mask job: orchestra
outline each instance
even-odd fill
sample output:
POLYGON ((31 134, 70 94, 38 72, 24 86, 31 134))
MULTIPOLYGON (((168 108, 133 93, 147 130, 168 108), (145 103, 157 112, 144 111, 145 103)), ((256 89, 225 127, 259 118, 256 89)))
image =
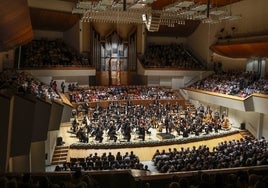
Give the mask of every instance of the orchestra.
POLYGON ((202 134, 208 134, 214 131, 216 134, 220 130, 230 129, 230 125, 228 117, 225 115, 220 116, 218 111, 213 112, 209 106, 205 107, 201 105, 193 111, 188 106, 184 109, 177 104, 173 105, 169 104, 164 105, 157 101, 152 104, 149 104, 147 108, 143 105, 134 105, 130 101, 123 103, 111 102, 106 109, 99 104, 89 109, 87 114, 84 114, 79 122, 77 115, 73 118, 71 130, 76 134, 80 142, 88 143, 90 137, 94 137, 96 141, 101 143, 105 137, 107 141, 117 142, 118 140, 123 141, 130 142, 133 134, 135 135, 134 141, 137 137, 142 141, 144 141, 147 135, 151 135, 152 129, 160 133, 172 134, 176 133, 178 136, 182 135, 182 137, 189 137, 189 135, 193 135, 198 136, 202 134))

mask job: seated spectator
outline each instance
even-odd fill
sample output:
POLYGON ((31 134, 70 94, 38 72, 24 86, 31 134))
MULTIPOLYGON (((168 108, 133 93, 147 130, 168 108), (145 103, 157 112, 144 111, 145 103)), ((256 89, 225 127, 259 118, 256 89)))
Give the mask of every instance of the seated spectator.
POLYGON ((50 40, 42 38, 43 39, 36 39, 23 46, 22 47, 21 63, 21 67, 25 68, 26 67, 32 67, 36 68, 40 67, 61 66, 90 66, 90 64, 88 60, 88 58, 84 57, 76 52, 74 49, 65 44, 63 40, 59 39, 54 40, 50 40))
POLYGON ((188 51, 184 48, 183 44, 149 44, 146 49, 144 55, 140 56, 140 60, 143 65, 148 68, 153 67, 165 67, 170 68, 189 69, 203 69, 204 67, 201 62, 197 62, 199 61, 188 51))
MULTIPOLYGON (((245 139, 222 142, 210 152, 209 148, 205 146, 200 146, 191 150, 188 148, 186 149, 182 148, 177 154, 169 156, 162 152, 161 154, 154 156, 153 160, 157 170, 162 173, 178 171, 201 170, 212 169, 229 168, 247 166, 266 165, 268 162, 266 159, 266 150, 261 148, 268 146, 268 142, 262 139, 258 140, 253 138, 248 137, 245 139)), ((244 176, 241 174, 239 177, 241 182, 239 183, 243 184, 245 183, 244 176)), ((237 183, 237 176, 235 181, 237 183)))
POLYGON ((267 94, 268 82, 268 80, 264 78, 260 78, 258 73, 252 72, 240 72, 230 71, 228 72, 222 72, 218 74, 214 74, 206 78, 195 83, 190 86, 191 88, 196 89, 214 92, 223 94, 239 96, 244 98, 254 93, 260 93, 267 94))

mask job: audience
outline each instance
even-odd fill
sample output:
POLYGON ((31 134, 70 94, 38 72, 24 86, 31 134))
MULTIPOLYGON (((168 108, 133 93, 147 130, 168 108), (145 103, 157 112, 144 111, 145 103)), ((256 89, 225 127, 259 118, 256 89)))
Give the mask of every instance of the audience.
POLYGON ((201 170, 229 168, 240 167, 253 166, 268 165, 268 155, 267 148, 268 144, 267 140, 263 139, 256 139, 249 137, 244 138, 246 139, 241 138, 240 140, 226 141, 219 143, 217 147, 215 147, 211 150, 207 146, 203 145, 198 147, 188 148, 181 148, 181 150, 174 149, 173 151, 168 153, 163 150, 162 152, 157 151, 152 159, 158 171, 162 173, 171 172, 201 170))
POLYGON ((70 102, 76 102, 74 103, 83 102, 88 102, 105 101, 130 100, 141 99, 145 100, 164 99, 179 99, 179 93, 172 90, 172 89, 166 87, 162 87, 132 86, 128 86, 106 87, 99 87, 81 88, 77 87, 74 85, 70 85, 68 86, 69 92, 68 91, 70 102))
POLYGON ((116 155, 113 155, 110 151, 107 156, 107 153, 103 153, 102 155, 98 155, 98 153, 91 154, 88 156, 84 158, 72 158, 71 157, 70 162, 66 163, 63 164, 61 168, 59 165, 55 171, 79 171, 102 170, 106 170, 127 169, 136 169, 141 170, 148 171, 148 166, 147 166, 140 162, 139 157, 133 153, 133 151, 129 152, 131 153, 126 152, 123 156, 119 151, 116 155))
POLYGON ((204 69, 204 66, 193 56, 184 48, 183 44, 178 44, 172 43, 174 44, 149 44, 146 49, 144 55, 140 56, 140 60, 143 65, 147 68, 151 68, 151 67, 155 68, 160 67, 174 68, 185 69, 204 69))
POLYGON ((223 94, 239 96, 244 98, 254 93, 257 93, 268 94, 268 79, 264 78, 260 78, 259 74, 258 74, 254 72, 235 72, 229 71, 231 72, 221 72, 217 74, 214 74, 210 76, 191 85, 190 88, 199 89, 223 94))
POLYGON ((62 101, 60 97, 57 92, 56 88, 52 86, 49 86, 38 80, 29 74, 25 72, 20 72, 13 70, 6 70, 0 74, 0 89, 6 89, 10 90, 14 93, 26 94, 30 94, 39 98, 50 101, 56 101, 60 102, 62 101))
MULTIPOLYGON (((152 187, 181 188, 246 188, 267 188, 267 181, 268 177, 266 173, 261 174, 257 172, 251 171, 236 171, 238 172, 227 173, 229 174, 219 172, 210 174, 206 172, 199 172, 190 176, 185 177, 178 174, 173 177, 168 176, 167 180, 162 178, 162 179, 157 181, 151 180, 147 178, 143 186, 140 181, 136 184, 131 187, 146 187, 147 188, 152 187)), ((103 187, 102 181, 110 181, 110 187, 113 187, 116 180, 113 180, 112 177, 105 178, 99 179, 94 178, 91 174, 85 171, 77 170, 70 174, 63 177, 63 173, 56 174, 47 176, 46 174, 33 175, 33 176, 29 173, 22 174, 21 177, 14 175, 8 175, 8 177, 2 176, 0 178, 0 187, 3 188, 30 187, 51 188, 68 187, 98 188, 103 187)), ((124 181, 131 181, 129 180, 121 180, 124 181)))
POLYGON ((42 38, 44 39, 36 39, 30 42, 23 46, 22 47, 21 59, 22 59, 20 66, 24 68, 32 67, 36 68, 39 67, 62 66, 90 66, 88 59, 78 54, 75 50, 71 48, 60 39, 50 40, 46 39, 42 38))

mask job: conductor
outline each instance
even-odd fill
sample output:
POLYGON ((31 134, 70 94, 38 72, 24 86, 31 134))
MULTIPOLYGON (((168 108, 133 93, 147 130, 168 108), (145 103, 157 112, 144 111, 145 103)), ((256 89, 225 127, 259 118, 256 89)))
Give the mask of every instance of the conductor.
POLYGON ((167 133, 169 133, 169 118, 167 114, 164 121, 166 132, 167 133))

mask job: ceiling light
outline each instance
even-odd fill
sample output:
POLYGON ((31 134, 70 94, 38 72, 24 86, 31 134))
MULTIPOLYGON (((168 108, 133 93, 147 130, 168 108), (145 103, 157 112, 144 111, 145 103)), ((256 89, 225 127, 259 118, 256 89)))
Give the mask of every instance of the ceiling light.
POLYGON ((193 19, 198 20, 202 20, 207 18, 208 17, 204 14, 199 14, 201 15, 195 15, 193 18, 193 19))
POLYGON ((73 8, 72 10, 72 14, 83 14, 87 11, 86 10, 77 8, 73 8))
POLYGON ((210 13, 210 15, 213 15, 218 16, 226 13, 226 11, 222 10, 211 10, 210 13))
POLYGON ((193 5, 195 3, 192 1, 183 1, 179 3, 175 6, 183 8, 187 8, 193 5))
POLYGON ((189 11, 185 11, 178 14, 185 15, 193 15, 197 12, 196 11, 190 10, 189 11))
POLYGON ((202 5, 198 5, 192 8, 191 9, 191 10, 196 11, 202 12, 206 10, 207 9, 207 5, 205 4, 200 4, 202 5))

